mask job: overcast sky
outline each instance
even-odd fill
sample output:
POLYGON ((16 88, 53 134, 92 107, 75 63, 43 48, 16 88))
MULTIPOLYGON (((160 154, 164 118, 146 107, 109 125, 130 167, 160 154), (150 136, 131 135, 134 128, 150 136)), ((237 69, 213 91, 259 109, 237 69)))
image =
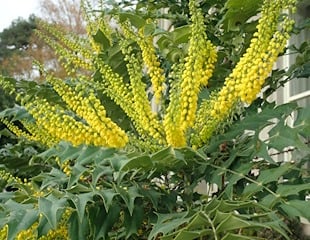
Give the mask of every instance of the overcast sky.
POLYGON ((2 32, 4 28, 6 28, 10 26, 11 22, 19 17, 23 17, 24 19, 28 19, 29 15, 33 13, 38 13, 38 0, 0 0, 0 32, 2 32))

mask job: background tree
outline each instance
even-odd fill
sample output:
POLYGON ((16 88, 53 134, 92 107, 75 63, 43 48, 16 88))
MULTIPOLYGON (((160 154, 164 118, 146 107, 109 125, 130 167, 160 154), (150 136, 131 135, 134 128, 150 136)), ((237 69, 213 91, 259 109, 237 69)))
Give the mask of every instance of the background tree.
POLYGON ((59 0, 54 1, 52 0, 40 0, 40 14, 42 19, 52 24, 56 24, 67 31, 79 34, 86 34, 85 27, 85 20, 83 19, 81 7, 81 0, 63 0, 65 1, 59 0))
POLYGON ((33 33, 37 26, 36 23, 36 16, 32 15, 26 20, 19 18, 13 21, 11 25, 0 33, 0 69, 3 74, 17 76, 25 75, 31 67, 32 63, 31 57, 27 54, 27 50, 32 49, 31 37, 33 33))

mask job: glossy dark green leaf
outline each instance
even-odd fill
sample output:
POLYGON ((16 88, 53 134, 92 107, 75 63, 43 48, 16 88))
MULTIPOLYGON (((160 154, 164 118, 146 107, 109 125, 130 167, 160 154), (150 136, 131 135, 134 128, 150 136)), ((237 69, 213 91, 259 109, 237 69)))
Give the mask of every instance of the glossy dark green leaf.
POLYGON ((142 17, 136 14, 135 14, 128 12, 124 12, 119 14, 119 19, 120 17, 121 22, 127 21, 127 20, 135 27, 139 29, 140 28, 144 26, 146 22, 142 17))
POLYGON ((109 40, 101 30, 98 30, 96 34, 94 36, 93 34, 93 39, 98 43, 102 45, 103 49, 106 49, 110 47, 110 42, 109 40))
POLYGON ((228 0, 225 5, 227 11, 222 20, 223 23, 226 30, 231 31, 235 31, 239 29, 240 25, 245 23, 247 19, 254 15, 257 11, 258 9, 261 5, 263 1, 261 0, 254 1, 250 0, 228 0))
POLYGON ((278 186, 276 193, 280 195, 282 197, 284 197, 292 195, 298 195, 299 192, 307 190, 308 191, 310 191, 310 184, 308 183, 304 183, 306 184, 294 184, 296 185, 290 184, 282 184, 278 186))
POLYGON ((309 221, 310 219, 310 214, 309 210, 310 206, 310 202, 309 201, 301 200, 291 200, 281 204, 280 207, 288 216, 293 217, 303 217, 309 221))
POLYGON ((92 192, 87 193, 73 194, 67 193, 68 200, 71 200, 74 205, 78 215, 80 223, 83 221, 86 209, 86 204, 87 206, 88 202, 92 203, 94 202, 93 199, 94 193, 92 192))
POLYGON ((5 208, 8 212, 6 222, 8 226, 7 239, 9 240, 13 240, 20 231, 25 230, 31 227, 34 222, 38 219, 39 215, 38 210, 34 208, 34 206, 30 204, 21 204, 16 202, 12 200, 10 200, 5 203, 5 208))
POLYGON ((120 194, 111 189, 104 189, 102 190, 97 190, 96 189, 95 194, 99 196, 103 199, 105 210, 106 208, 106 212, 109 212, 109 210, 112 205, 114 201, 114 198, 120 194))
POLYGON ((50 227, 54 229, 57 227, 57 223, 59 220, 67 204, 67 199, 64 198, 58 199, 51 195, 47 198, 43 197, 40 197, 38 201, 39 209, 40 213, 47 219, 49 224, 50 224, 50 227))
POLYGON ((138 229, 141 228, 141 225, 143 221, 144 213, 143 209, 141 205, 136 205, 134 208, 133 212, 131 213, 127 211, 125 211, 124 220, 124 224, 126 231, 126 239, 130 239, 131 236, 138 233, 138 229))

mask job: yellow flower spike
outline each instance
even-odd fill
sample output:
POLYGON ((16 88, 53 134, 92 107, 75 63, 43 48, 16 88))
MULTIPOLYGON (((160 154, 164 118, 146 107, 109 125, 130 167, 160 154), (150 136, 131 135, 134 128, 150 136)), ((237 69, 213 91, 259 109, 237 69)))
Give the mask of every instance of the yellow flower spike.
POLYGON ((29 112, 36 120, 38 125, 43 127, 47 132, 49 134, 57 141, 65 140, 70 142, 74 145, 78 145, 84 143, 83 138, 78 130, 79 129, 85 129, 85 131, 93 133, 89 126, 85 125, 81 122, 76 121, 73 117, 66 115, 63 110, 57 107, 56 108, 52 107, 46 100, 36 99, 31 102, 25 105, 26 108, 29 112))
POLYGON ((168 143, 174 147, 178 142, 178 147, 186 145, 185 137, 186 133, 190 127, 192 127, 195 121, 199 91, 200 92, 200 87, 207 86, 209 78, 212 76, 214 65, 217 59, 216 49, 207 38, 205 31, 205 27, 204 18, 200 9, 199 9, 195 0, 189 0, 189 6, 191 15, 191 34, 189 42, 189 46, 188 55, 185 59, 184 67, 181 76, 180 91, 179 96, 171 99, 167 112, 166 120, 164 124, 168 143), (170 105, 177 106, 178 110, 174 107, 170 107, 170 105), (176 114, 181 116, 176 117, 171 117, 176 114), (172 121, 175 126, 171 127, 172 121))
POLYGON ((52 27, 48 24, 42 21, 38 21, 43 31, 38 31, 36 31, 37 35, 54 49, 56 53, 59 56, 59 60, 62 60, 61 63, 64 68, 69 75, 74 75, 77 69, 82 69, 91 71, 95 70, 92 62, 93 54, 89 47, 87 47, 87 43, 78 38, 73 36, 69 36, 61 31, 55 27, 52 27), (52 38, 48 35, 52 35, 55 39, 52 38), (44 30, 48 33, 43 33, 44 30))
POLYGON ((218 125, 226 119, 234 108, 240 101, 247 104, 251 104, 255 100, 271 70, 273 65, 276 60, 278 55, 282 52, 289 37, 288 33, 292 28, 293 21, 286 16, 279 23, 279 17, 283 9, 290 9, 294 7, 296 0, 277 0, 273 1, 265 0, 262 9, 262 15, 257 26, 257 32, 254 34, 249 47, 241 58, 232 72, 226 79, 223 87, 216 96, 211 98, 209 105, 203 104, 198 112, 194 128, 195 133, 199 136, 190 140, 195 145, 200 145, 208 140, 216 129, 218 125))
POLYGON ((163 133, 163 129, 159 121, 156 113, 152 112, 151 106, 147 96, 146 89, 146 84, 142 80, 143 74, 142 65, 139 59, 141 59, 140 56, 132 52, 132 48, 128 45, 128 41, 124 40, 121 45, 121 49, 127 61, 127 69, 129 74, 130 86, 131 91, 133 95, 133 106, 135 109, 135 116, 133 119, 135 125, 140 134, 144 134, 148 135, 153 138, 159 142, 164 142, 163 133))
MULTIPOLYGON (((121 147, 125 146, 128 141, 128 138, 125 132, 114 123, 112 121, 110 118, 106 117, 106 112, 104 108, 101 104, 99 99, 96 98, 95 94, 91 91, 87 93, 88 90, 83 85, 79 86, 79 91, 90 96, 84 97, 77 97, 77 93, 73 88, 66 84, 60 79, 57 79, 50 76, 48 80, 53 86, 56 91, 60 95, 70 108, 74 110, 80 117, 87 121, 92 132, 98 132, 102 140, 102 145, 110 147, 121 147)), ((86 133, 86 128, 82 128, 85 132, 86 133)), ((77 140, 79 143, 80 139, 77 140)))
POLYGON ((146 36, 143 31, 143 29, 139 29, 141 30, 138 33, 139 37, 137 42, 141 49, 142 53, 142 57, 145 64, 146 65, 148 74, 149 74, 153 89, 155 98, 157 104, 159 104, 161 100, 163 92, 163 85, 165 81, 164 70, 160 67, 160 63, 158 58, 156 54, 153 42, 154 42, 153 36, 146 36))
POLYGON ((0 118, 0 122, 1 122, 6 125, 8 129, 18 137, 22 137, 29 140, 34 141, 36 140, 35 136, 33 136, 29 134, 23 130, 21 129, 13 123, 4 118, 0 118))

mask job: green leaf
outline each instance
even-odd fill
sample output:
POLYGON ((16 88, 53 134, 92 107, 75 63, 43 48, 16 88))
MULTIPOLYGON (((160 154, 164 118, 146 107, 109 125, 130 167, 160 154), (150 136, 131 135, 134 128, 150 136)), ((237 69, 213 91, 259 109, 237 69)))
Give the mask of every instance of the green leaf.
POLYGON ((300 137, 298 130, 281 124, 277 124, 276 126, 269 131, 269 146, 274 148, 280 151, 289 146, 292 146, 297 147, 300 149, 308 150, 309 152, 309 147, 305 144, 304 143, 300 137))
POLYGON ((95 41, 103 46, 103 49, 107 49, 111 46, 110 43, 109 39, 106 36, 103 32, 99 29, 96 34, 92 36, 95 41))
POLYGON ((38 201, 39 209, 40 213, 42 213, 44 217, 48 220, 48 222, 53 229, 55 229, 57 227, 57 223, 61 216, 63 211, 67 204, 67 199, 63 198, 62 199, 58 199, 54 197, 51 195, 49 195, 48 198, 40 197, 38 201))
POLYGON ((104 206, 106 210, 106 212, 109 212, 109 210, 113 203, 114 198, 118 195, 120 194, 116 192, 112 189, 104 189, 102 190, 95 190, 95 194, 101 197, 102 198, 104 202, 104 206))
POLYGON ((160 198, 163 194, 153 189, 149 189, 140 187, 139 190, 139 194, 140 192, 142 196, 143 195, 146 198, 150 199, 150 200, 152 203, 152 208, 153 206, 156 210, 159 204, 159 201, 162 199, 160 198))
POLYGON ((78 162, 82 165, 92 163, 90 162, 94 162, 94 159, 99 158, 97 157, 101 155, 101 148, 95 146, 89 145, 85 145, 80 148, 76 150, 79 152, 79 155, 77 159, 75 160, 78 162))
POLYGON ((127 20, 129 20, 133 26, 139 29, 143 27, 145 25, 146 21, 141 17, 139 15, 127 12, 122 12, 124 13, 119 13, 119 17, 122 23, 123 22, 127 20))
POLYGON ((8 216, 6 221, 8 225, 7 239, 9 240, 13 240, 20 231, 25 230, 31 227, 33 223, 37 220, 39 215, 38 210, 36 210, 32 204, 20 204, 12 200, 8 200, 3 206, 5 210, 8 210, 8 216))
POLYGON ((84 218, 86 206, 88 202, 94 203, 93 199, 94 193, 92 192, 88 192, 90 193, 85 193, 75 194, 67 193, 67 198, 71 200, 74 205, 78 215, 80 223, 82 223, 82 222, 84 218))
POLYGON ((217 212, 214 221, 214 223, 218 224, 216 228, 216 231, 219 232, 223 232, 231 230, 239 229, 248 227, 253 226, 254 228, 253 222, 242 219, 236 215, 235 215, 232 213, 222 213, 218 211, 217 212))
POLYGON ((228 233, 222 238, 220 239, 223 240, 265 240, 265 238, 262 238, 250 236, 245 236, 238 234, 228 233))
POLYGON ((145 36, 149 36, 153 34, 155 32, 156 26, 154 23, 149 23, 145 25, 144 28, 144 34, 145 36))
POLYGON ((153 167, 153 162, 152 164, 151 157, 148 155, 142 155, 135 157, 131 158, 126 161, 121 162, 122 164, 121 168, 120 166, 120 171, 124 171, 123 172, 128 170, 137 169, 141 168, 145 170, 150 169, 153 167))
POLYGON ((310 201, 302 200, 291 200, 280 205, 279 207, 290 217, 303 217, 307 219, 309 222, 310 218, 310 210, 309 212, 310 206, 310 201))
POLYGON ((140 228, 143 221, 144 213, 142 205, 136 205, 134 208, 133 212, 131 213, 127 211, 125 211, 124 220, 124 224, 126 231, 126 239, 130 238, 132 235, 137 234, 139 228, 140 228))
POLYGON ((298 133, 303 136, 306 137, 310 136, 310 108, 309 106, 304 108, 298 109, 297 116, 297 117, 294 123, 294 129, 298 130, 298 133))
POLYGON ((134 214, 133 213, 135 202, 136 198, 140 198, 143 197, 139 192, 137 187, 136 186, 132 186, 128 188, 123 188, 116 186, 115 187, 116 190, 124 201, 129 211, 130 215, 134 214))
POLYGON ((82 166, 82 165, 77 162, 72 168, 71 171, 70 178, 69 176, 68 188, 70 188, 79 181, 80 178, 88 169, 82 166))
POLYGON ((225 5, 226 9, 228 9, 226 13, 221 21, 224 25, 225 29, 229 31, 234 31, 238 30, 240 25, 245 23, 247 19, 251 17, 252 16, 254 16, 258 9, 261 5, 263 1, 261 0, 251 1, 253 0, 228 0, 225 5))
POLYGON ((97 184, 100 178, 104 176, 112 176, 113 172, 113 170, 109 167, 96 166, 94 170, 93 170, 91 174, 92 174, 92 180, 91 184, 95 187, 97 184))
POLYGON ((173 239, 178 240, 185 240, 183 239, 189 240, 196 239, 200 236, 199 232, 191 231, 190 231, 182 230, 184 231, 180 231, 173 239))
POLYGON ((188 227, 187 225, 188 230, 200 228, 210 223, 209 222, 208 220, 202 212, 198 212, 193 218, 188 225, 188 227))
POLYGON ((120 206, 116 204, 112 205, 109 212, 105 212, 105 208, 101 207, 103 206, 99 206, 91 207, 89 210, 89 216, 91 226, 94 230, 93 235, 94 233, 94 240, 108 239, 107 237, 109 232, 112 228, 113 226, 119 219, 120 214, 121 210, 120 206))
POLYGON ((12 108, 8 108, 0 112, 0 118, 4 118, 9 117, 11 118, 11 121, 24 120, 32 121, 34 120, 32 116, 29 114, 25 108, 17 105, 16 105, 12 108))
POLYGON ((151 155, 151 160, 154 165, 157 169, 164 169, 171 168, 175 169, 181 166, 183 166, 187 163, 185 161, 178 157, 176 157, 177 150, 175 150, 171 147, 166 147, 168 148, 163 148, 163 149, 151 155))
POLYGON ((163 214, 156 213, 158 217, 157 222, 152 229, 152 230, 148 237, 149 240, 156 239, 159 233, 160 234, 166 235, 176 229, 180 226, 190 221, 191 217, 186 217, 188 216, 188 212, 183 212, 179 213, 163 214))
POLYGON ((61 163, 63 163, 67 160, 73 160, 77 158, 80 154, 79 151, 85 146, 81 145, 77 147, 74 147, 68 142, 61 141, 56 147, 56 149, 58 152, 57 156, 58 155, 61 161, 61 163))
POLYGON ((296 195, 300 192, 306 190, 310 191, 310 184, 308 183, 304 183, 306 184, 283 184, 279 185, 277 190, 276 193, 280 195, 282 197, 284 197, 292 195, 296 195))
POLYGON ((72 212, 72 213, 68 221, 68 231, 70 239, 70 240, 74 240, 87 239, 88 236, 89 238, 89 223, 87 218, 83 218, 82 224, 80 221, 77 212, 72 212))
POLYGON ((268 145, 264 143, 264 142, 257 139, 256 145, 255 148, 255 154, 257 158, 262 158, 272 164, 276 163, 275 162, 271 157, 269 152, 268 151, 268 145))
POLYGON ((260 170, 259 175, 256 181, 259 182, 260 185, 266 184, 272 182, 276 182, 286 173, 294 167, 294 165, 290 163, 283 163, 283 164, 270 168, 264 170, 260 170))

